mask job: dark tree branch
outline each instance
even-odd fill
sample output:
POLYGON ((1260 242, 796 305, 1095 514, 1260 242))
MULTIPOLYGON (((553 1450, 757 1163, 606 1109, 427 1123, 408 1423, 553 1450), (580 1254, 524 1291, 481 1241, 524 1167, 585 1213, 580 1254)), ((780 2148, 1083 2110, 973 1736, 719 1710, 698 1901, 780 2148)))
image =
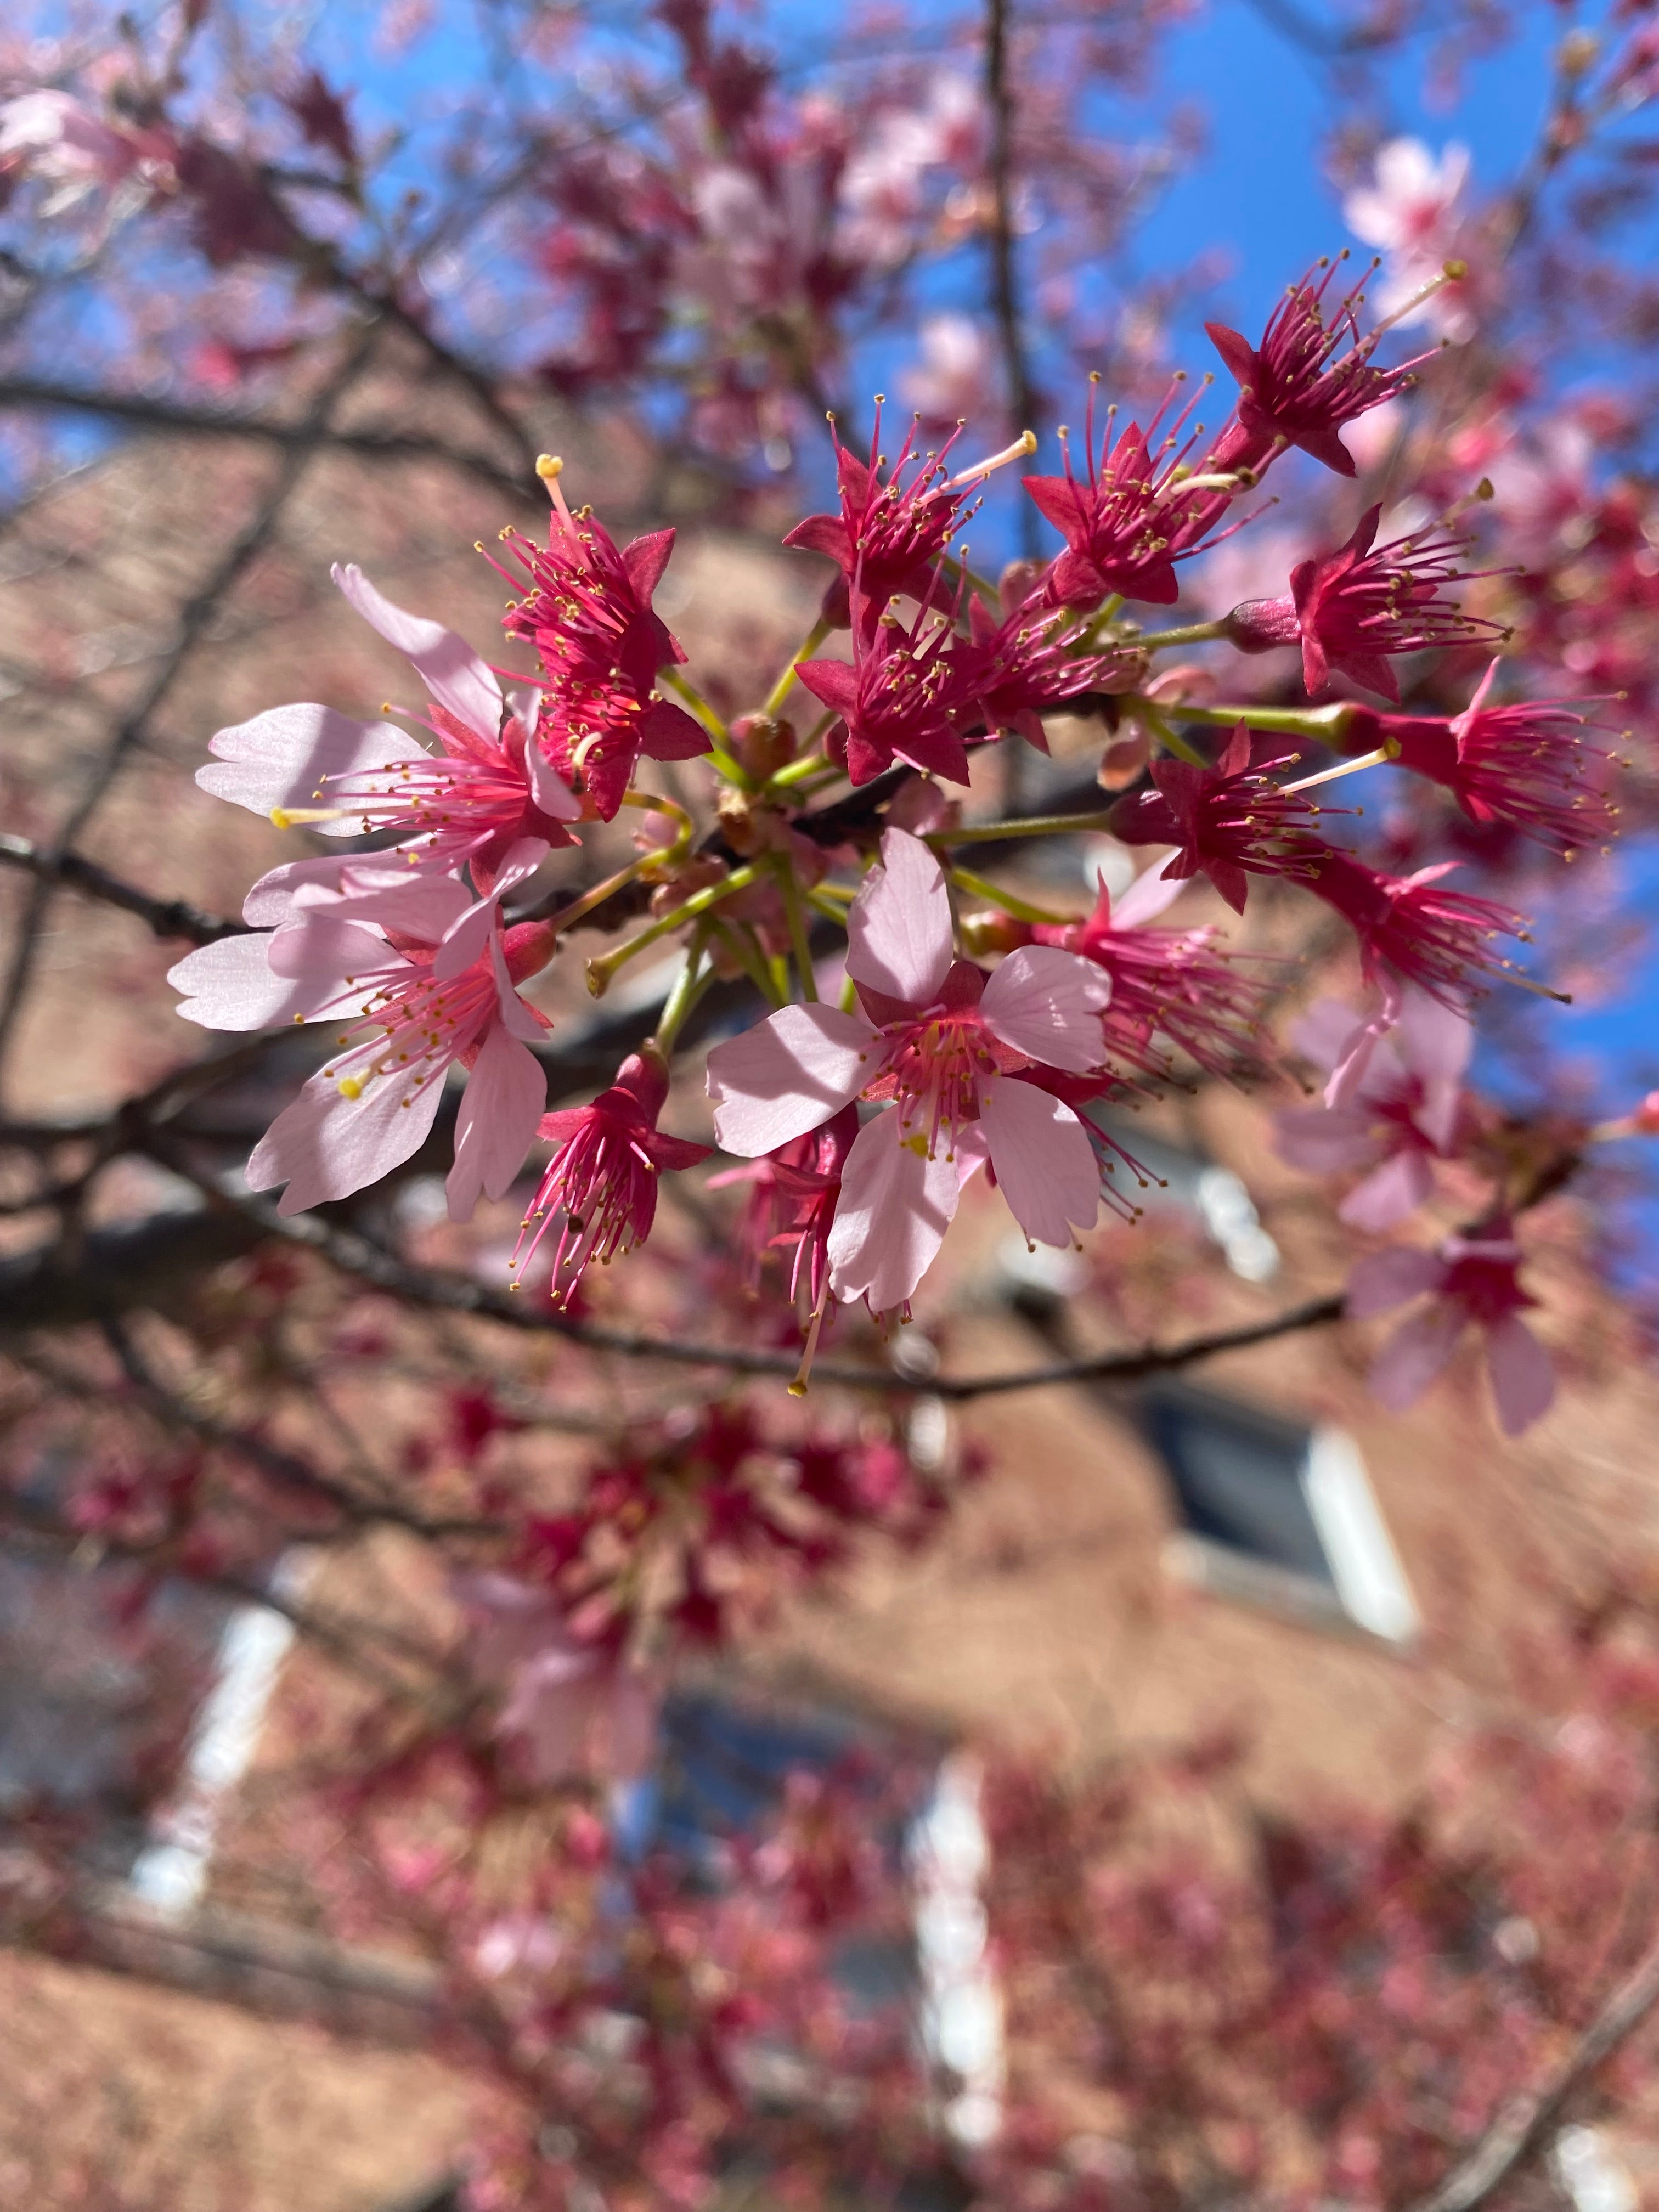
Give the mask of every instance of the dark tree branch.
MULTIPOLYGON (((1024 334, 1014 229, 1014 137, 1017 102, 1010 73, 1009 37, 1012 0, 987 0, 984 86, 990 121, 989 167, 992 198, 990 245, 992 299, 999 331, 1009 404, 1016 432, 1034 424, 1039 412, 1039 397, 1034 386, 1024 334)), ((1023 550, 1029 556, 1036 551, 1036 512, 1026 501, 1020 505, 1023 550)))
POLYGON ((1477 2212, 1550 2137, 1574 2096, 1659 2004, 1659 1942, 1655 1942, 1625 1980, 1613 1990, 1589 2028, 1544 2084, 1535 2090, 1510 2098, 1480 2140, 1437 2189, 1408 2209, 1408 2212, 1477 2212))
POLYGON ((48 851, 21 836, 0 831, 0 865, 27 872, 40 883, 70 888, 139 917, 161 939, 183 939, 200 946, 247 931, 241 920, 210 914, 185 900, 157 898, 120 879, 95 863, 71 851, 48 851))
MULTIPOLYGON (((411 1266, 368 1237, 312 1213, 283 1218, 273 1204, 229 1192, 195 1170, 170 1145, 156 1144, 154 1156, 196 1182, 210 1200, 208 1218, 226 1215, 241 1227, 246 1248, 272 1237, 313 1252, 341 1272, 411 1306, 490 1321, 524 1332, 552 1334, 593 1352, 717 1369, 734 1374, 789 1377, 798 1364, 792 1354, 706 1341, 674 1339, 574 1321, 537 1297, 495 1288, 465 1274, 411 1266)), ((891 1369, 821 1359, 812 1371, 819 1382, 856 1389, 920 1392, 957 1402, 1027 1389, 1081 1383, 1127 1383, 1179 1370, 1229 1350, 1241 1349, 1339 1320, 1344 1310, 1343 1297, 1334 1293, 1257 1322, 1163 1346, 1152 1346, 988 1375, 909 1376, 891 1369)), ((0 1267, 0 1331, 21 1332, 43 1325, 40 1301, 20 1279, 17 1262, 0 1267)), ((94 1318, 117 1310, 105 1299, 111 1286, 101 1274, 88 1281, 85 1266, 74 1271, 84 1311, 94 1318)))
POLYGON ((396 462, 419 459, 441 461, 475 477, 521 504, 543 506, 534 483, 483 453, 449 445, 441 439, 412 433, 328 428, 313 431, 305 422, 288 422, 208 406, 189 406, 137 393, 89 389, 36 376, 14 375, 0 379, 0 408, 41 409, 84 414, 156 433, 242 441, 308 452, 335 449, 371 460, 396 462))

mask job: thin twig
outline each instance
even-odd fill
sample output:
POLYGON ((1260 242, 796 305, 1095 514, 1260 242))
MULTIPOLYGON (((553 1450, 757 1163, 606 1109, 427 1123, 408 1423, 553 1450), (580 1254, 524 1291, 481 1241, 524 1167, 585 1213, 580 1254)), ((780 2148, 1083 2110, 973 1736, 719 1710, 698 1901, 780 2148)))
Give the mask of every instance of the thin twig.
POLYGON ((1409 2208, 1407 2212, 1473 2212, 1487 2201, 1550 2136, 1575 2094, 1645 2020, 1659 2001, 1659 1942, 1655 1942, 1625 1980, 1613 1990, 1589 2028, 1541 2087, 1509 2100, 1479 2142, 1436 2190, 1409 2208))
POLYGON ((182 939, 199 945, 246 932, 248 926, 238 919, 211 914, 181 898, 164 899, 143 891, 80 854, 69 851, 46 849, 21 836, 0 831, 0 865, 27 872, 40 883, 64 886, 138 916, 161 939, 182 939))
MULTIPOLYGON (((1014 428, 1018 431, 1034 423, 1039 412, 1038 397, 1032 380, 1024 326, 1014 231, 1014 135, 1017 104, 1010 71, 1009 29, 1010 0, 987 0, 984 87, 990 119, 989 167, 992 198, 990 239, 991 289, 1014 428)), ((1036 509, 1022 500, 1020 509, 1023 553, 1036 554, 1036 509)))
MULTIPOLYGON (((0 986, 0 1058, 3 1055, 28 991, 40 951, 46 913, 57 888, 56 870, 75 846, 132 750, 145 738, 150 722, 211 623, 224 596, 266 545, 316 450, 313 441, 285 451, 276 477, 259 507, 180 612, 173 644, 131 708, 120 720, 46 857, 50 863, 37 873, 3 986, 0 986)), ((356 341, 312 402, 304 421, 321 432, 333 407, 366 366, 377 334, 372 324, 358 332, 356 341)))

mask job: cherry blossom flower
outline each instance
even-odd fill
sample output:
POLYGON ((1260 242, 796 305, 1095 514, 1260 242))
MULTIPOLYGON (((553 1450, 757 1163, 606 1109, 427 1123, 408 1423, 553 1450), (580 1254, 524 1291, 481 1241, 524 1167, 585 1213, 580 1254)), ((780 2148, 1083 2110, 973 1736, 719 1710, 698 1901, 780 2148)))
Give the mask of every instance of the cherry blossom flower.
POLYGON ((660 1687, 646 1670, 623 1657, 612 1641, 586 1640, 574 1634, 558 1601, 544 1589, 496 1570, 453 1573, 449 1589, 468 1620, 471 1662, 479 1674, 500 1683, 505 1692, 495 1725, 496 1735, 517 1745, 531 1783, 544 1788, 580 1775, 597 1774, 625 1782, 644 1774, 653 1757, 660 1687))
POLYGON ((1101 876, 1094 912, 1081 923, 1031 925, 1030 940, 1089 958, 1111 978, 1113 996, 1101 1019, 1107 1057, 1161 1080, 1172 1076, 1175 1066, 1158 1040, 1167 1037, 1212 1074, 1231 1074, 1253 1058, 1262 1013, 1260 989, 1242 976, 1227 956, 1212 951, 1213 929, 1157 930, 1147 927, 1180 895, 1188 879, 1168 875, 1155 864, 1115 903, 1101 876))
POLYGON ((580 788, 602 819, 614 818, 640 756, 671 761, 708 752, 709 736, 685 710, 662 698, 654 686, 658 670, 683 661, 685 654, 650 605, 675 543, 672 528, 638 538, 621 550, 592 514, 573 515, 558 482, 562 465, 549 458, 541 469, 553 505, 545 550, 514 531, 503 532, 502 541, 528 580, 528 589, 503 617, 507 633, 534 644, 547 677, 536 739, 566 782, 580 788))
POLYGON ((849 779, 855 786, 866 783, 900 761, 952 782, 967 785, 971 773, 957 724, 964 705, 962 674, 951 623, 922 608, 907 630, 895 617, 885 617, 852 664, 836 660, 809 660, 799 664, 796 672, 803 684, 840 717, 826 738, 826 750, 844 761, 849 779))
POLYGON ((1545 701, 1488 705, 1499 663, 1492 661, 1465 712, 1454 718, 1384 714, 1358 707, 1343 726, 1342 748, 1358 756, 1387 746, 1404 767, 1450 790, 1467 816, 1477 823, 1502 823, 1570 858, 1585 845, 1601 845, 1614 833, 1616 811, 1604 786, 1610 764, 1607 754, 1577 736, 1586 719, 1565 704, 1545 701))
POLYGON ((443 748, 436 755, 390 724, 357 722, 313 702, 278 707, 216 733, 209 744, 216 760, 196 773, 199 787, 287 825, 304 824, 332 837, 388 830, 401 833, 398 848, 410 863, 452 872, 468 865, 478 890, 489 893, 510 851, 523 860, 527 842, 539 844, 539 855, 572 842, 563 825, 581 813, 578 801, 531 741, 537 700, 507 705, 495 675, 457 635, 435 622, 410 615, 380 594, 356 566, 335 567, 334 581, 359 613, 409 658, 432 698, 427 722, 443 748))
POLYGON ((481 1192, 502 1197, 523 1163, 545 1103, 545 1077, 528 1047, 549 1024, 515 988, 551 957, 554 934, 545 923, 524 923, 503 930, 498 908, 486 910, 484 947, 471 957, 453 927, 471 911, 465 889, 453 880, 415 876, 380 892, 300 908, 276 931, 225 939, 190 953, 167 977, 186 997, 179 1013, 209 1029, 255 1030, 284 1020, 341 1024, 337 1052, 273 1123, 249 1159, 246 1182, 255 1191, 288 1183, 278 1210, 287 1215, 344 1196, 379 1180, 418 1150, 434 1121, 447 1070, 458 1063, 469 1070, 447 1188, 453 1218, 469 1220, 481 1192))
POLYGON ((1431 1302, 1401 1323, 1370 1370, 1370 1388, 1389 1409, 1403 1413, 1447 1367, 1466 1328, 1473 1325, 1482 1332, 1487 1371, 1500 1426, 1506 1436, 1517 1437, 1550 1407, 1556 1386, 1549 1353, 1519 1316, 1538 1302, 1521 1287, 1517 1275, 1522 1255, 1508 1218, 1498 1215, 1469 1234, 1448 1237, 1435 1252, 1398 1247, 1371 1255, 1359 1261, 1349 1281, 1346 1310, 1352 1318, 1366 1319, 1426 1295, 1431 1302))
POLYGON ((54 88, 31 90, 0 105, 0 173, 22 167, 58 188, 46 212, 58 213, 92 190, 115 188, 141 168, 159 178, 168 172, 178 148, 168 133, 111 125, 70 94, 54 88))
POLYGON ((951 427, 984 406, 986 392, 994 387, 996 374, 990 337, 982 325, 968 315, 951 313, 925 317, 918 331, 919 360, 904 373, 901 388, 926 425, 951 427))
POLYGON ((903 1306, 939 1249, 965 1178, 986 1158, 1020 1226, 1032 1240, 1066 1246, 1097 1218, 1099 1178, 1087 1134, 1071 1109, 1020 1076, 1035 1064, 1085 1073, 1100 1062, 1100 1015, 1110 1000, 1110 980, 1086 960, 1036 945, 1012 951, 991 976, 954 957, 944 874, 927 847, 902 830, 891 830, 849 915, 848 967, 863 1011, 846 1014, 820 1005, 790 1006, 709 1054, 708 1082, 720 1144, 744 1158, 770 1153, 823 1123, 858 1097, 895 1104, 865 1124, 848 1154, 828 1249, 832 1292, 842 1302, 862 1296, 876 1311, 903 1306))
POLYGON ((1333 264, 1317 283, 1311 270, 1274 310, 1258 349, 1227 326, 1206 322, 1206 330, 1239 386, 1239 439, 1218 447, 1208 465, 1224 467, 1247 462, 1263 467, 1279 442, 1301 448, 1340 474, 1352 477, 1356 467, 1339 434, 1343 426, 1410 386, 1425 355, 1390 369, 1378 368, 1371 360, 1381 331, 1361 337, 1356 313, 1363 292, 1358 285, 1339 301, 1327 321, 1324 296, 1340 264, 1333 264))
POLYGON ((1179 445, 1179 434, 1191 404, 1161 437, 1156 459, 1150 441, 1159 436, 1163 407, 1146 431, 1133 422, 1112 438, 1109 419, 1097 461, 1094 432, 1094 387, 1091 382, 1085 431, 1085 482, 1076 480, 1068 443, 1065 449, 1065 473, 1060 477, 1025 476, 1022 484, 1041 513, 1066 539, 1066 550, 1054 563, 1047 588, 1052 604, 1091 608, 1113 594, 1158 605, 1173 605, 1180 594, 1174 562, 1198 550, 1193 540, 1192 518, 1198 512, 1205 527, 1224 508, 1227 500, 1182 489, 1194 472, 1185 465, 1188 446, 1179 445))
POLYGON ((661 1172, 690 1167, 708 1156, 710 1146, 660 1133, 655 1125, 668 1092, 667 1067, 650 1046, 624 1060, 612 1085, 586 1106, 555 1111, 541 1119, 538 1133, 556 1146, 526 1218, 512 1261, 516 1273, 528 1264, 556 1218, 560 1228, 554 1254, 551 1293, 556 1304, 568 1300, 591 1261, 603 1262, 643 1243, 653 1226, 661 1172))
MULTIPOLYGON (((1392 1228, 1432 1194, 1432 1160, 1450 1155, 1459 1124, 1462 1082, 1473 1047, 1474 1031, 1466 1014, 1409 985, 1403 990, 1398 1019, 1387 1035, 1375 1041, 1345 1104, 1281 1111, 1275 1118, 1275 1149, 1288 1164, 1315 1174, 1367 1172, 1339 1207, 1340 1218, 1357 1227, 1378 1232, 1392 1228)), ((1327 1000, 1317 1004, 1290 1030, 1291 1045, 1330 1078, 1353 1048, 1358 1024, 1352 1010, 1327 1000)))
POLYGON ((1145 659, 1132 653, 1091 653, 1077 649, 1088 643, 1091 623, 1087 618, 1070 622, 1063 611, 1046 607, 1038 597, 1009 609, 1000 625, 977 595, 969 602, 970 640, 955 647, 955 675, 964 703, 958 715, 977 711, 993 734, 1012 730, 1042 751, 1049 750, 1041 715, 1047 711, 1063 711, 1089 694, 1132 690, 1146 672, 1145 659))
POLYGON ((1328 848, 1306 874, 1307 886, 1339 912, 1358 936, 1365 975, 1382 982, 1389 1021, 1398 1006, 1398 982, 1413 981, 1443 1004, 1460 1006, 1480 977, 1514 974, 1516 963, 1490 949, 1496 937, 1523 934, 1522 916, 1498 902, 1441 889, 1442 879, 1460 864, 1439 862, 1401 878, 1375 871, 1347 854, 1328 848))
POLYGON ((823 1304, 828 1284, 828 1242, 840 1195, 842 1169, 859 1130, 856 1106, 848 1104, 823 1124, 745 1165, 708 1178, 710 1189, 746 1183, 750 1193, 737 1236, 751 1286, 758 1289, 763 1260, 772 1251, 793 1252, 788 1285, 790 1299, 798 1301, 804 1284, 808 1310, 816 1313, 823 1304))
POLYGON ((841 514, 809 515, 784 538, 784 544, 823 554, 836 562, 850 587, 854 635, 869 641, 892 598, 902 595, 928 602, 937 591, 937 563, 957 528, 972 487, 953 487, 945 459, 957 435, 954 431, 940 453, 922 457, 913 453, 915 429, 908 432, 895 462, 884 472, 880 453, 881 410, 878 405, 868 463, 860 460, 836 438, 841 514))
POLYGON ((1386 316, 1404 325, 1425 321, 1458 343, 1468 340, 1477 326, 1464 282, 1457 281, 1419 296, 1467 243, 1467 223, 1460 205, 1471 167, 1467 148, 1449 143, 1437 161, 1423 141, 1403 137, 1389 141, 1378 150, 1372 184, 1351 191, 1343 201, 1343 216, 1354 235, 1385 253, 1389 270, 1377 303, 1386 316))
POLYGON ((1438 597, 1443 586, 1474 580, 1455 567, 1450 557, 1468 542, 1456 538, 1404 538, 1374 547, 1382 508, 1375 505, 1364 514, 1349 540, 1334 552, 1299 563, 1291 572, 1289 595, 1240 604, 1226 617, 1229 641, 1245 653, 1260 653, 1286 643, 1300 642, 1306 689, 1316 696, 1339 672, 1397 702, 1401 692, 1387 656, 1452 646, 1504 635, 1501 624, 1472 615, 1438 597))
POLYGON ((1121 799, 1111 810, 1111 831, 1124 843, 1172 845, 1178 848, 1164 865, 1164 876, 1177 882, 1202 872, 1235 911, 1244 911, 1249 873, 1307 877, 1326 848, 1312 832, 1317 811, 1300 796, 1274 785, 1267 772, 1291 757, 1279 755, 1253 764, 1251 733, 1242 723, 1235 728, 1213 770, 1169 758, 1154 762, 1151 771, 1156 789, 1121 799))

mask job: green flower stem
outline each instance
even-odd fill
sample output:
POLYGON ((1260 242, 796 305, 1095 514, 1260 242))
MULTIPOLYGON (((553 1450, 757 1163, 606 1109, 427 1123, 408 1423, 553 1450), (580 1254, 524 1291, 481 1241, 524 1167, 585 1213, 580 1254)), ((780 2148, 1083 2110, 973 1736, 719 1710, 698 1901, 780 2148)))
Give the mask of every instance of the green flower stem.
POLYGON ((697 891, 676 908, 647 926, 635 937, 608 953, 586 962, 587 987, 592 997, 601 998, 620 969, 643 951, 691 921, 699 920, 726 898, 744 889, 755 881, 759 870, 752 862, 733 871, 724 881, 697 891))
POLYGON ((653 859, 657 856, 642 854, 550 917, 549 923, 556 933, 563 933, 638 876, 648 858, 653 859))
POLYGON ((1181 645, 1190 645, 1224 639, 1229 633, 1224 620, 1175 627, 1164 631, 1143 633, 1130 641, 1135 649, 1151 651, 1181 645))
POLYGON ((1081 654, 1095 650, 1102 633, 1121 613, 1124 602, 1121 594, 1114 594, 1106 600, 1091 621, 1087 631, 1077 649, 1081 654))
POLYGON ((767 961, 763 959, 752 932, 715 916, 711 922, 711 932, 746 974, 763 1000, 775 1008, 787 1003, 787 987, 778 984, 767 961))
POLYGON ((822 895, 817 890, 805 893, 805 904, 812 910, 831 921, 844 926, 847 915, 847 905, 836 902, 834 898, 822 895))
POLYGON ((1196 748, 1174 731, 1158 709, 1148 701, 1138 700, 1134 710, 1138 718, 1143 720, 1160 744, 1175 757, 1192 765, 1205 768, 1209 765, 1196 748))
POLYGON ((965 843, 1010 840, 1026 836, 1101 832, 1109 829, 1109 811, 1097 812, 1035 817, 979 823, 930 834, 924 841, 934 850, 965 843))
MULTIPOLYGON (((1183 722, 1229 729, 1242 722, 1250 728, 1328 741, 1339 738, 1357 708, 1352 702, 1342 702, 1323 708, 1285 708, 1242 705, 1204 708, 1171 702, 1168 709, 1173 719, 1183 722)), ((1126 711, 1138 714, 1146 703, 1139 696, 1127 694, 1122 703, 1126 711)))
POLYGON ((751 781, 744 770, 727 748, 728 732, 726 724, 690 683, 677 669, 666 667, 659 671, 656 679, 659 689, 672 690, 714 741, 708 758, 723 779, 747 788, 751 781))
POLYGON ((776 771, 770 780, 771 787, 789 789, 811 784, 821 779, 825 782, 839 779, 846 771, 818 753, 808 750, 776 771))
POLYGON ((715 978, 714 969, 702 964, 707 937, 706 929, 699 928, 693 936, 683 966, 664 1006, 652 1042, 665 1060, 672 1052, 678 1034, 686 1019, 715 978))
POLYGON ((958 888, 990 901, 998 911, 1029 922, 1064 926, 1077 920, 1078 916, 1058 915, 1025 901, 971 871, 953 866, 948 872, 949 881, 958 888))
POLYGON ((769 717, 777 717, 796 679, 798 667, 802 661, 811 659, 831 633, 831 625, 821 617, 813 626, 775 684, 760 712, 769 717))
POLYGON ((778 853, 773 859, 803 1000, 808 1003, 817 1003, 817 994, 800 890, 787 853, 778 853))

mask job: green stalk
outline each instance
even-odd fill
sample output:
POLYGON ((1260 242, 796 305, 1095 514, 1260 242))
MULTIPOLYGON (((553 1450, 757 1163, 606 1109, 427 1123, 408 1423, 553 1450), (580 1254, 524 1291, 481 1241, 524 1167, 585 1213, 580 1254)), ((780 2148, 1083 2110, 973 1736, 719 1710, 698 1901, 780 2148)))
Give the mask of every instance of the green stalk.
POLYGON ((1024 836, 1061 835, 1103 831, 1109 828, 1109 811, 1098 812, 1035 817, 962 826, 951 830, 929 834, 924 842, 935 849, 959 844, 1015 839, 1024 836))
POLYGON ((706 933, 701 928, 694 933, 683 965, 661 1012, 653 1042, 665 1060, 672 1054, 681 1027, 714 979, 713 968, 702 966, 706 941, 706 933))
POLYGON ((803 1000, 808 1003, 817 1003, 817 994, 801 896, 788 855, 781 853, 773 857, 803 1000))
POLYGON ((777 718, 795 680, 799 664, 812 657, 831 633, 831 624, 821 617, 813 626, 775 684, 760 712, 769 717, 777 718))
POLYGON ((750 885, 759 872, 752 862, 733 871, 723 882, 701 890, 619 947, 586 962, 586 984, 592 997, 601 998, 620 969, 642 951, 691 921, 698 920, 724 899, 750 885))
POLYGON ((663 668, 656 678, 658 687, 673 691, 713 740, 709 759, 723 779, 747 788, 751 780, 727 748, 728 732, 726 724, 694 687, 676 668, 663 668))
POLYGON ((1155 650, 1174 646, 1195 644, 1224 639, 1228 635, 1227 624, 1224 620, 1180 626, 1163 631, 1141 634, 1130 641, 1136 650, 1155 650))
POLYGON ((959 888, 991 901, 997 909, 1015 918, 1034 923, 1064 926, 1079 919, 1074 915, 1060 915, 1023 900, 971 871, 953 866, 948 872, 950 883, 959 888))

